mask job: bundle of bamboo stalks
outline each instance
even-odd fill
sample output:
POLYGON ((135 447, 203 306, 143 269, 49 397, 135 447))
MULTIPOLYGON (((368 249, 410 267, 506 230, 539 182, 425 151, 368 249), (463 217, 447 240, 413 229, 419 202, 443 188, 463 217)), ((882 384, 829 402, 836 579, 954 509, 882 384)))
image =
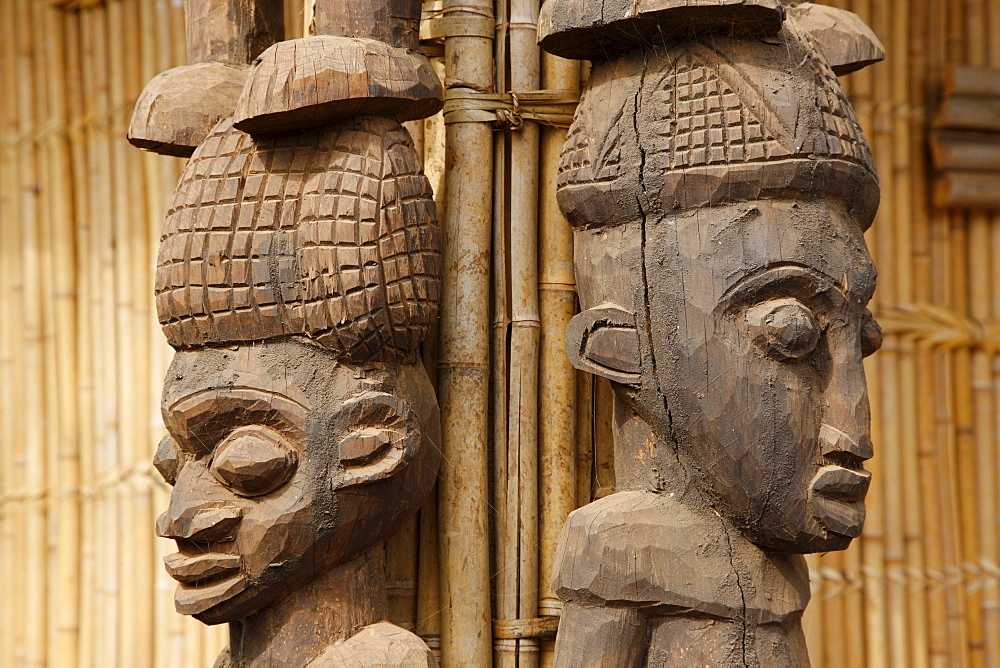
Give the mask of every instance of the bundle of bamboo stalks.
MULTIPOLYGON (((158 559, 171 548, 152 534, 153 520, 167 505, 169 490, 148 464, 162 430, 158 410, 160 384, 170 353, 153 316, 151 278, 163 212, 184 163, 131 150, 123 140, 129 112, 145 81, 184 59, 183 15, 173 0, 113 0, 72 2, 0 2, 0 569, 0 666, 211 666, 226 634, 173 613, 172 586, 158 559)), ((558 531, 570 510, 614 490, 610 384, 572 370, 562 350, 563 329, 575 310, 571 234, 555 203, 555 168, 566 129, 535 122, 530 100, 537 90, 564 106, 572 102, 586 73, 576 64, 539 53, 534 36, 539 0, 428 0, 425 5, 426 48, 449 92, 444 114, 409 126, 434 186, 445 240, 445 285, 441 324, 423 350, 442 405, 444 462, 437 492, 386 547, 392 618, 423 636, 449 666, 549 665, 560 605, 549 584, 558 531)), ((868 238, 881 276, 874 309, 886 323, 886 344, 868 365, 877 453, 866 532, 848 551, 810 557, 815 597, 807 613, 807 631, 814 665, 979 666, 1000 663, 1000 452, 1000 343, 1000 215, 933 209, 926 145, 944 68, 951 64, 1000 67, 1000 12, 990 0, 829 0, 862 16, 886 43, 888 60, 844 81, 873 146, 884 190, 882 208, 868 238)), ((309 0, 286 0, 286 35, 292 38, 309 32, 309 0)))

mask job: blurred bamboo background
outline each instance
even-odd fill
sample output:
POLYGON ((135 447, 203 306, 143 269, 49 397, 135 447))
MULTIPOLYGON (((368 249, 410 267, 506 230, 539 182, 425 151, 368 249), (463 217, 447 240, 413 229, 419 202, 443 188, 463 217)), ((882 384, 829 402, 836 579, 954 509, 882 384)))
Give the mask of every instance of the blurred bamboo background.
MULTIPOLYGON (((151 530, 170 493, 148 463, 163 429, 158 411, 159 390, 170 354, 154 318, 151 281, 162 216, 183 162, 138 152, 123 140, 132 106, 146 80, 184 59, 182 3, 178 0, 0 0, 0 573, 0 666, 210 666, 225 641, 225 628, 207 627, 173 613, 172 584, 158 559, 170 549, 151 530)), ((992 0, 836 0, 829 3, 861 14, 886 44, 889 60, 844 80, 875 151, 883 188, 883 206, 868 238, 881 275, 875 309, 887 331, 886 344, 868 365, 877 449, 866 531, 848 552, 810 556, 815 594, 805 624, 816 666, 1000 666, 1000 448, 1000 327, 1000 215, 932 208, 926 139, 947 63, 1000 67, 1000 3, 992 0)), ((560 606, 549 585, 552 551, 567 512, 614 489, 609 386, 571 370, 562 351, 562 330, 574 309, 571 237, 554 201, 554 174, 564 130, 509 116, 500 126, 464 119, 450 102, 445 115, 410 125, 439 200, 447 271, 441 334, 426 344, 426 362, 438 384, 444 414, 446 459, 439 494, 387 545, 391 614, 440 649, 446 666, 543 666, 551 663, 552 631, 560 606)), ((575 64, 539 54, 533 35, 538 0, 428 0, 428 51, 453 93, 554 91, 560 101, 572 100, 585 73, 575 64), (446 18, 466 19, 450 35, 446 18)), ((287 35, 308 31, 308 0, 286 0, 287 35)))

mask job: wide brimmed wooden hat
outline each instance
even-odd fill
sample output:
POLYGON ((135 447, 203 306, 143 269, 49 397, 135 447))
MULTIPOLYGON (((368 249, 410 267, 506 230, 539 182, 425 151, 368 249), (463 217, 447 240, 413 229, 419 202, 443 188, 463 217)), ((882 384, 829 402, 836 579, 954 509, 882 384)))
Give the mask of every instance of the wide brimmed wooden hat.
POLYGON ((813 37, 788 19, 777 33, 768 37, 725 34, 686 37, 659 45, 627 52, 612 62, 595 65, 588 89, 580 105, 563 152, 558 175, 558 198, 565 215, 577 226, 606 226, 637 220, 641 216, 668 214, 693 208, 772 197, 818 194, 843 198, 864 228, 871 224, 878 202, 878 182, 869 146, 835 72, 813 37))

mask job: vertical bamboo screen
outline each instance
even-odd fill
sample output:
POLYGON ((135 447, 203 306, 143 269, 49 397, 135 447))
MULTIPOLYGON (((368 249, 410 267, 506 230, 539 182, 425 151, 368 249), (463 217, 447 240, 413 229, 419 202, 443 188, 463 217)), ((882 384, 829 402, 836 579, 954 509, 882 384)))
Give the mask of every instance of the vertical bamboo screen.
MULTIPOLYGON (((151 532, 169 492, 148 464, 161 431, 157 396, 170 353, 154 320, 151 279, 162 214, 183 162, 140 153, 125 144, 124 133, 134 99, 148 78, 184 59, 182 3, 174 0, 0 0, 0 571, 0 666, 210 666, 225 640, 225 629, 205 627, 172 612, 172 585, 158 558, 170 549, 151 532)), ((1000 321, 1000 215, 939 211, 930 207, 926 139, 945 63, 1000 66, 1000 5, 990 0, 830 0, 861 15, 885 41, 889 60, 845 80, 874 148, 883 185, 883 208, 868 237, 881 275, 875 310, 887 328, 886 345, 868 366, 878 453, 866 532, 849 551, 810 557, 815 587, 806 627, 815 666, 975 666, 1000 664, 1000 449, 1000 360, 981 345, 985 324, 1000 321)), ((562 331, 575 306, 570 233, 554 202, 554 174, 564 130, 532 123, 457 122, 439 116, 410 126, 437 194, 445 233, 447 271, 442 331, 424 350, 444 406, 446 461, 439 493, 387 546, 391 615, 441 649, 448 666, 545 666, 551 662, 551 620, 560 607, 548 583, 557 532, 570 509, 614 490, 609 386, 571 370, 562 352, 562 331)), ((427 47, 452 97, 493 91, 578 90, 582 73, 576 64, 539 54, 532 35, 538 0, 427 0, 427 16, 465 18, 464 29, 427 47), (496 32, 467 28, 495 15, 496 32)), ((308 31, 306 0, 286 1, 289 37, 308 31)))

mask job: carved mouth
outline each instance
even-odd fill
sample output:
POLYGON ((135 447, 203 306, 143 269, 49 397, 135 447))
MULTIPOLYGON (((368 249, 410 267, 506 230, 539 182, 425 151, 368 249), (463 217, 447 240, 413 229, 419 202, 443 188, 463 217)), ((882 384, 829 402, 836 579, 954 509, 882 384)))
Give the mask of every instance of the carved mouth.
POLYGON ((870 485, 871 475, 868 471, 850 469, 835 465, 829 465, 821 468, 810 484, 809 489, 809 497, 814 515, 829 531, 852 538, 857 537, 861 533, 865 518, 864 498, 870 485))
POLYGON ((239 570, 240 560, 239 555, 208 553, 195 556, 189 556, 182 553, 175 553, 164 557, 165 566, 169 575, 182 584, 195 585, 200 585, 223 579, 234 571, 239 570))
POLYGON ((175 607, 178 613, 188 615, 196 615, 245 590, 249 584, 240 569, 240 558, 236 554, 210 553, 192 556, 181 553, 171 554, 163 559, 169 575, 178 581, 179 585, 175 593, 175 607))

